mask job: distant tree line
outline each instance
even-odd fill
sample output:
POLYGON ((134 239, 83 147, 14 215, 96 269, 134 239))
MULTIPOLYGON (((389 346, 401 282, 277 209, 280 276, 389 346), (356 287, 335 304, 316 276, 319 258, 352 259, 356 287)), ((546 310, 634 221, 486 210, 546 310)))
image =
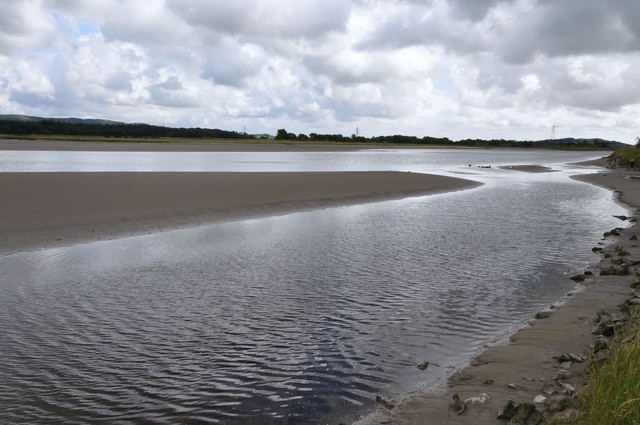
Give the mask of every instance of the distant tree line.
POLYGON ((17 135, 50 135, 73 136, 93 136, 127 138, 159 138, 163 137, 180 138, 219 138, 232 139, 247 138, 246 134, 239 132, 216 129, 194 128, 175 128, 142 124, 127 124, 123 123, 105 124, 96 124, 74 123, 47 119, 40 121, 0 121, 0 134, 17 135))
MULTIPOLYGON (((127 138, 181 138, 234 139, 261 138, 269 137, 264 135, 254 136, 241 132, 202 128, 175 128, 145 124, 131 124, 116 122, 101 123, 91 122, 81 122, 71 119, 49 119, 43 118, 27 120, 0 119, 0 134, 20 136, 38 135, 47 136, 85 136, 127 138)), ((354 134, 349 137, 341 134, 322 134, 314 133, 297 135, 284 129, 278 129, 274 139, 284 141, 393 144, 401 145, 460 146, 481 148, 500 147, 574 149, 614 149, 628 145, 601 139, 576 139, 572 138, 532 141, 521 141, 498 139, 487 140, 479 139, 468 139, 453 141, 448 138, 422 137, 399 135, 365 137, 354 134)))
POLYGON ((310 133, 310 135, 289 133, 284 129, 278 129, 275 140, 307 141, 324 142, 322 141, 337 142, 391 144, 447 146, 458 146, 484 148, 493 147, 515 147, 522 148, 533 147, 538 148, 603 149, 610 149, 618 147, 623 144, 602 139, 581 139, 569 138, 532 141, 522 141, 499 139, 486 140, 482 139, 468 139, 453 141, 448 138, 406 136, 402 135, 378 136, 368 138, 355 135, 349 137, 339 134, 324 134, 310 133))

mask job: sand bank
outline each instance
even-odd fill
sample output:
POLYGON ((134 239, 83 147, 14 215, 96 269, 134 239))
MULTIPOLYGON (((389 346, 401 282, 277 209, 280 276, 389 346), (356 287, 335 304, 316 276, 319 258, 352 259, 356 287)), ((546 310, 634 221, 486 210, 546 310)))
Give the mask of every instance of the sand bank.
POLYGON ((37 139, 31 140, 0 139, 0 150, 47 151, 89 151, 96 152, 100 151, 171 152, 247 152, 312 151, 350 151, 371 148, 380 148, 381 146, 362 144, 353 144, 292 143, 279 142, 272 140, 235 140, 214 142, 189 140, 181 141, 168 141, 164 142, 148 141, 129 142, 120 140, 108 141, 59 140, 37 139))
POLYGON ((525 165, 513 165, 501 166, 498 168, 502 169, 532 173, 536 173, 555 172, 552 168, 545 166, 533 164, 527 164, 525 165))
MULTIPOLYGON (((618 312, 621 304, 631 296, 630 284, 634 276, 599 276, 599 270, 611 266, 611 259, 603 259, 590 269, 595 275, 588 277, 579 290, 569 294, 565 304, 557 308, 552 308, 539 319, 534 319, 525 327, 512 336, 506 344, 491 347, 465 367, 453 374, 445 387, 435 389, 429 394, 416 395, 395 401, 396 405, 391 411, 380 407, 378 411, 358 422, 358 424, 466 424, 473 425, 496 424, 504 425, 507 421, 497 419, 497 411, 509 400, 532 403, 535 397, 543 394, 543 388, 549 385, 554 389, 562 391, 561 383, 577 386, 583 381, 585 363, 572 362, 565 373, 556 357, 569 353, 582 353, 590 350, 595 338, 592 332, 597 311, 603 309, 609 312, 618 312), (466 413, 457 415, 451 407, 453 394, 457 393, 462 400, 488 395, 488 400, 483 403, 469 403, 466 413), (565 375, 563 379, 557 379, 560 373, 565 375)), ((575 178, 615 190, 622 201, 632 208, 640 207, 640 183, 635 178, 637 174, 618 170, 575 178)), ((640 243, 630 240, 630 236, 640 237, 640 228, 635 225, 623 230, 619 237, 602 241, 603 254, 609 253, 615 258, 615 247, 620 246, 631 255, 627 258, 640 259, 640 243)))
MULTIPOLYGON (((201 141, 191 139, 179 140, 174 139, 165 141, 144 140, 132 142, 116 139, 109 141, 59 140, 39 139, 0 139, 0 150, 47 151, 137 151, 171 152, 279 152, 283 151, 300 152, 315 152, 352 151, 368 149, 446 149, 451 147, 434 145, 398 144, 369 143, 323 142, 306 142, 266 140, 251 139, 247 140, 201 141)), ((456 147, 456 149, 471 149, 467 147, 456 147)))
POLYGON ((459 190, 479 186, 478 182, 443 176, 397 172, 343 172, 315 173, 0 173, 0 190, 3 199, 0 205, 0 254, 45 247, 68 245, 75 243, 198 225, 223 220, 230 220, 339 205, 430 194, 440 192, 459 190))

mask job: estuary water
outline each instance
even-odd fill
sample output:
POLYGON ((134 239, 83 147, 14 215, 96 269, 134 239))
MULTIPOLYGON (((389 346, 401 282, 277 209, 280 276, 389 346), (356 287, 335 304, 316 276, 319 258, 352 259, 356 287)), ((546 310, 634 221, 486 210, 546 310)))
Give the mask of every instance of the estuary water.
POLYGON ((612 215, 625 213, 608 191, 569 179, 570 175, 589 171, 566 163, 603 155, 597 153, 466 150, 462 151, 370 151, 323 153, 273 153, 171 154, 133 153, 57 152, 55 161, 47 152, 0 152, 2 171, 285 171, 376 170, 427 171, 470 178, 486 184, 475 190, 317 210, 10 255, 0 258, 0 423, 155 423, 292 424, 349 422, 375 408, 374 395, 399 396, 427 390, 447 373, 490 344, 512 333, 537 311, 561 299, 575 287, 567 277, 598 259, 590 250, 605 230, 621 225, 612 215), (497 169, 496 164, 549 164, 558 172, 533 175, 497 169), (426 359, 433 365, 421 372, 415 366, 426 359), (475 167, 491 163, 491 169, 475 167))

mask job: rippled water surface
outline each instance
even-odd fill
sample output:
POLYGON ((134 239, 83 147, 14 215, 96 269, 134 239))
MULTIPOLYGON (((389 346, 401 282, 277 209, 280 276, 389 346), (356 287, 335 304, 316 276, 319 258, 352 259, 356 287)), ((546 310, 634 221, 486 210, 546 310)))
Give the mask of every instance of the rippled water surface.
POLYGON ((275 423, 337 423, 373 409, 375 394, 399 395, 428 388, 451 367, 462 363, 488 343, 506 335, 538 310, 564 296, 573 286, 567 276, 597 258, 589 251, 603 231, 620 224, 610 216, 623 212, 604 190, 568 179, 573 171, 567 168, 558 173, 533 175, 496 170, 473 171, 472 177, 488 183, 477 190, 297 213, 0 257, 0 423, 275 423), (437 365, 421 372, 415 366, 425 359, 437 365))

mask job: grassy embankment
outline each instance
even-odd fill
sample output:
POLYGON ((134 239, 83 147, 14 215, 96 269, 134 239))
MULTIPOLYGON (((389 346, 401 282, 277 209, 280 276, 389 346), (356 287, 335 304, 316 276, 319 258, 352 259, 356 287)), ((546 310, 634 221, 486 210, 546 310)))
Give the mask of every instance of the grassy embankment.
POLYGON ((640 148, 636 147, 631 147, 629 148, 617 149, 612 153, 611 158, 612 160, 619 159, 622 165, 627 165, 630 159, 636 159, 636 167, 640 167, 640 148))
MULTIPOLYGON (((627 325, 618 336, 611 350, 611 356, 605 362, 592 361, 588 368, 588 372, 586 385, 580 392, 578 398, 578 414, 570 419, 556 419, 549 422, 553 425, 640 425, 640 310, 636 307, 627 325)), ((632 158, 636 160, 636 164, 640 167, 640 148, 635 148, 618 149, 611 155, 611 159, 620 159, 621 164, 626 165, 632 158)), ((634 286, 640 290, 640 276, 634 282, 634 286)))
POLYGON ((640 317, 636 310, 625 330, 617 339, 612 348, 610 358, 602 363, 593 360, 587 369, 588 373, 586 385, 579 393, 577 402, 578 412, 569 419, 552 419, 548 424, 553 425, 631 425, 640 424, 640 317))

